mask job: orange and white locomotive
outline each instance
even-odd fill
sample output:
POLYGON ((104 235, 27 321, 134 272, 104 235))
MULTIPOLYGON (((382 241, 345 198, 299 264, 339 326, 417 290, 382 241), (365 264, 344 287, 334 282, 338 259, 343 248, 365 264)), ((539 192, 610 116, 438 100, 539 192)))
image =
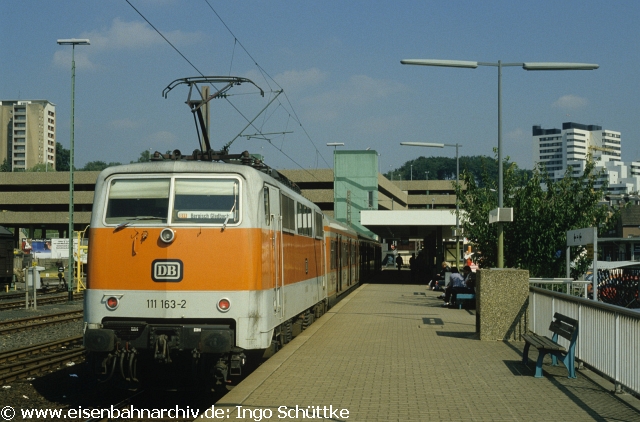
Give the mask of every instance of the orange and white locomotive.
POLYGON ((318 207, 300 194, 293 184, 246 153, 218 162, 202 160, 196 154, 188 160, 176 152, 170 155, 155 154, 157 161, 108 168, 99 175, 96 185, 90 233, 88 288, 85 292, 84 343, 96 371, 109 377, 117 372, 127 379, 189 376, 223 384, 232 375, 238 375, 250 351, 262 352, 287 343, 295 333, 324 313, 328 307, 381 265, 377 242, 358 235, 354 230, 325 216, 318 207))

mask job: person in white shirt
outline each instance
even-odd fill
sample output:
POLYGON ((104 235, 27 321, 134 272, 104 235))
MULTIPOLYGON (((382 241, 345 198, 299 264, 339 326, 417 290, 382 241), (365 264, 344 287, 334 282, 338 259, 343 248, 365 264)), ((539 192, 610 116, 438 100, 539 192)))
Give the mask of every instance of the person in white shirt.
POLYGON ((443 306, 449 306, 452 304, 450 300, 455 288, 456 289, 461 288, 465 286, 465 280, 463 276, 459 273, 457 267, 453 267, 451 270, 450 280, 448 285, 446 286, 444 298, 444 302, 445 302, 443 306))

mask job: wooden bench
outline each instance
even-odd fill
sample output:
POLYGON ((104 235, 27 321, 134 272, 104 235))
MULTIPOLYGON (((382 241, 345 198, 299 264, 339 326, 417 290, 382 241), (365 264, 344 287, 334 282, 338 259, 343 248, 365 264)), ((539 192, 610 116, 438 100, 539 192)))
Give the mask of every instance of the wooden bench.
POLYGON ((456 296, 456 305, 457 303, 459 309, 462 309, 463 302, 465 301, 469 301, 474 300, 475 302, 475 294, 473 293, 458 293, 456 296))
POLYGON ((568 378, 576 378, 575 369, 575 345, 578 334, 578 321, 568 317, 559 313, 555 313, 554 318, 550 325, 549 330, 554 333, 551 339, 545 336, 540 336, 531 332, 522 336, 526 343, 523 352, 523 358, 522 362, 526 365, 528 364, 528 354, 531 344, 538 349, 539 355, 536 364, 535 378, 542 378, 542 367, 544 356, 548 354, 552 355, 552 365, 556 367, 558 358, 561 360, 567 369, 569 374, 568 378), (568 350, 564 347, 557 343, 558 335, 570 341, 568 350))

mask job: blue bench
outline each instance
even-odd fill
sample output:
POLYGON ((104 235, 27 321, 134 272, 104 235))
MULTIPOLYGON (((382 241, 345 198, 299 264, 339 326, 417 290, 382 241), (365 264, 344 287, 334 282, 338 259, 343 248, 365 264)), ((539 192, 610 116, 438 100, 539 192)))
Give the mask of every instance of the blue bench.
POLYGON ((456 296, 456 305, 457 303, 459 309, 462 309, 463 302, 465 301, 469 301, 474 300, 475 302, 475 294, 473 293, 458 293, 456 296))
POLYGON ((559 358, 568 370, 569 378, 576 378, 575 369, 575 345, 578 334, 578 321, 568 317, 559 313, 555 313, 554 318, 550 325, 549 330, 554 333, 551 339, 532 333, 525 334, 523 337, 526 343, 523 352, 523 358, 522 362, 526 365, 528 364, 528 353, 531 345, 537 348, 539 353, 536 365, 535 378, 542 378, 542 367, 544 356, 548 354, 552 355, 552 365, 556 367, 559 358), (567 349, 557 343, 559 335, 570 341, 569 348, 567 349))

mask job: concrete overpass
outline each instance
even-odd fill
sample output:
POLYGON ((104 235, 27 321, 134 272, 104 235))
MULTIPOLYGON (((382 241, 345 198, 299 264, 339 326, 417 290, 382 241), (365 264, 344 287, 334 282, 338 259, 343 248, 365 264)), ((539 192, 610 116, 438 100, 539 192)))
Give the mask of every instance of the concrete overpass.
MULTIPOLYGON (((376 183, 379 199, 376 210, 363 209, 359 210, 360 224, 379 236, 381 240, 400 240, 418 239, 435 247, 434 254, 449 259, 453 256, 448 251, 455 250, 455 241, 451 228, 455 226, 454 208, 408 209, 408 204, 418 202, 430 206, 455 207, 454 196, 443 190, 439 196, 437 186, 442 184, 442 189, 450 188, 450 181, 390 181, 378 173, 376 183), (425 192, 424 187, 431 187, 430 195, 439 201, 432 200, 427 197, 418 199, 414 192, 425 192)), ((0 176, 0 226, 14 229, 26 228, 30 238, 47 238, 46 231, 57 231, 58 237, 65 238, 68 230, 69 172, 28 172, 10 173, 2 172, 0 176)), ((329 169, 312 170, 282 170, 281 172, 301 187, 303 195, 319 205, 322 210, 330 216, 334 216, 333 170, 329 169)), ((83 230, 90 222, 95 183, 99 172, 74 172, 74 230, 83 230)), ((15 244, 19 243, 19 232, 14 230, 15 244)))

